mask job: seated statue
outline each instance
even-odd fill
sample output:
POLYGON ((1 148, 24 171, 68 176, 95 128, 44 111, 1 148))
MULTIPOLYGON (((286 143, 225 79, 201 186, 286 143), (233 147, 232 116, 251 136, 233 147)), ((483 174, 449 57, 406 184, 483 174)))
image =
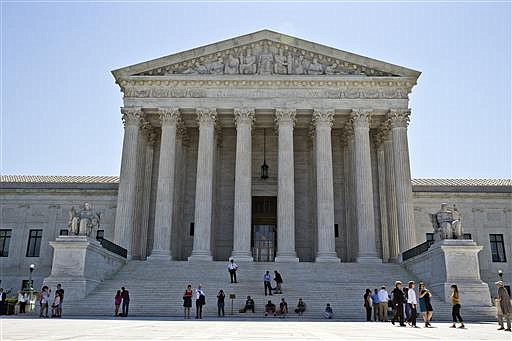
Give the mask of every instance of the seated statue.
POLYGON ((444 239, 463 239, 463 231, 460 213, 454 205, 452 209, 448 209, 448 205, 442 202, 440 211, 434 214, 430 215, 434 230, 434 240, 437 241, 444 239))
POLYGON ((80 235, 91 236, 94 232, 98 230, 100 226, 100 214, 92 210, 90 204, 86 202, 79 208, 81 210, 77 212, 73 206, 69 212, 68 229, 71 235, 80 235))

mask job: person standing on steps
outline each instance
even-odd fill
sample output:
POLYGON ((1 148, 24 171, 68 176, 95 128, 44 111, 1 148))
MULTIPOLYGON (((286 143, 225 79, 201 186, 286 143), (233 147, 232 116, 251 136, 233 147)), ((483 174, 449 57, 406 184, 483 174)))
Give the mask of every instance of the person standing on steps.
POLYGON ((225 315, 224 309, 224 305, 225 295, 222 289, 221 289, 218 294, 217 297, 218 317, 221 317, 221 312, 223 318, 225 315))
POLYGON ((458 328, 465 328, 462 317, 461 318, 460 311, 461 307, 460 302, 460 297, 457 285, 453 284, 454 285, 451 285, 452 292, 451 296, 452 308, 452 317, 453 323, 451 327, 449 328, 456 328, 457 319, 461 326, 458 328))
POLYGON ((196 319, 202 319, 202 311, 203 307, 205 304, 205 294, 203 290, 201 285, 200 284, 196 290, 196 319))
POLYGON ((394 325, 398 319, 400 327, 405 327, 404 320, 404 311, 403 306, 406 301, 404 293, 402 289, 402 281, 395 281, 395 287, 392 292, 394 313, 391 323, 394 325))
POLYGON ((193 295, 192 286, 189 284, 186 289, 184 293, 183 298, 184 304, 183 302, 184 312, 184 319, 190 319, 190 312, 192 305, 192 297, 193 295))
POLYGON ((382 286, 378 293, 379 303, 379 320, 384 322, 388 322, 388 318, 387 313, 389 296, 388 292, 386 290, 385 286, 382 286))
POLYGON ((510 332, 511 330, 511 321, 512 309, 509 295, 506 289, 505 289, 503 281, 499 281, 495 283, 497 288, 497 300, 496 304, 498 311, 498 322, 500 326, 499 330, 504 330, 510 332), (503 319, 505 319, 507 324, 507 328, 505 330, 503 319), (501 315, 499 313, 501 309, 501 315))
POLYGON ((121 289, 122 305, 122 315, 120 316, 127 317, 128 317, 129 308, 130 300, 129 291, 124 288, 126 287, 122 287, 121 289))
POLYGON ((374 292, 371 296, 373 312, 373 319, 376 323, 379 319, 379 308, 378 289, 376 288, 375 287, 374 292))
POLYGON ((411 314, 409 321, 410 322, 412 327, 415 328, 420 328, 416 325, 417 315, 417 298, 416 293, 414 289, 416 284, 412 281, 408 281, 408 295, 407 302, 410 308, 411 314))
POLYGON ((56 293, 60 298, 60 302, 58 307, 57 308, 57 317, 61 318, 62 316, 62 310, 64 295, 64 289, 62 289, 62 285, 61 284, 57 284, 57 288, 56 293))
POLYGON ((364 301, 363 306, 365 307, 366 313, 366 320, 367 322, 371 322, 373 320, 371 319, 372 313, 372 304, 371 293, 372 293, 370 289, 366 289, 366 291, 363 297, 364 301))
POLYGON ((121 305, 122 301, 121 290, 117 290, 117 292, 114 299, 115 309, 115 315, 113 316, 118 316, 119 314, 119 309, 121 305))
POLYGON ((425 284, 422 282, 420 282, 419 287, 419 303, 420 309, 423 315, 423 318, 425 323, 425 327, 431 327, 430 321, 432 317, 432 312, 433 310, 430 299, 431 299, 431 295, 429 291, 425 288, 425 284))
POLYGON ((268 295, 272 295, 271 279, 272 279, 270 274, 268 270, 267 270, 263 277, 264 285, 265 296, 267 296, 267 289, 268 291, 268 295))
POLYGON ((42 318, 48 318, 48 314, 49 294, 49 289, 47 285, 43 286, 41 291, 39 295, 40 311, 40 315, 38 315, 42 318))
POLYGON ((275 294, 282 294, 282 286, 283 280, 281 275, 277 270, 275 271, 274 272, 274 280, 276 283, 275 294))
POLYGON ((236 274, 238 267, 238 266, 234 261, 234 259, 231 259, 228 265, 228 271, 230 275, 230 279, 231 283, 237 283, 237 279, 236 274))

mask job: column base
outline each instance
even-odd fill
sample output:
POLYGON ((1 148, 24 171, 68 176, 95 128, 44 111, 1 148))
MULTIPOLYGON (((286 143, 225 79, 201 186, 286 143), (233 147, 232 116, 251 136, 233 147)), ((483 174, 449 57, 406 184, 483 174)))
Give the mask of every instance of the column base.
POLYGON ((318 253, 315 259, 315 262, 320 263, 325 263, 329 262, 334 263, 338 263, 342 261, 340 259, 335 252, 324 252, 322 253, 318 253))
POLYGON ((170 251, 158 250, 153 250, 151 254, 147 259, 148 261, 161 260, 171 261, 172 259, 172 255, 170 251))
POLYGON ((233 251, 232 254, 229 259, 233 259, 235 263, 238 262, 253 262, 253 258, 250 252, 248 251, 233 251))
POLYGON ((299 258, 297 257, 295 252, 290 252, 285 254, 281 254, 278 252, 274 260, 274 262, 293 262, 297 263, 299 262, 299 258))
POLYGON ((188 261, 212 261, 213 259, 209 251, 193 251, 190 257, 188 257, 188 261))
POLYGON ((375 264, 382 263, 382 259, 379 258, 375 256, 359 256, 361 257, 357 257, 356 262, 359 263, 373 263, 375 264))

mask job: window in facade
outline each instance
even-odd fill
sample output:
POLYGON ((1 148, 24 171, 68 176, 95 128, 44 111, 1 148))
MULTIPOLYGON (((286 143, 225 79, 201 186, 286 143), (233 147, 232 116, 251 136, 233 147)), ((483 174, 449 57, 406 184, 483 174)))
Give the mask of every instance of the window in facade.
POLYGON ((506 262, 505 248, 504 246, 503 235, 501 234, 490 234, 490 241, 492 260, 494 262, 506 262))
POLYGON ((66 229, 62 229, 59 231, 59 235, 62 236, 67 236, 69 233, 70 232, 66 229))
POLYGON ((12 230, 10 229, 0 229, 0 257, 8 257, 9 252, 9 248, 12 230))
POLYGON ((27 248, 26 257, 39 257, 43 230, 41 229, 34 229, 29 231, 29 239, 27 248))

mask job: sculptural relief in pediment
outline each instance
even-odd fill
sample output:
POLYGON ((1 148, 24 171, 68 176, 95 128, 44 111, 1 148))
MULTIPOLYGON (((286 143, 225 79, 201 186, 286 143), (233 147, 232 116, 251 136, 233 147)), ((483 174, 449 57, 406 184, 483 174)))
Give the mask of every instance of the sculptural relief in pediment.
POLYGON ((347 75, 370 76, 396 76, 392 74, 360 65, 280 43, 276 43, 269 40, 264 40, 259 42, 233 48, 177 63, 176 63, 135 74, 141 76, 194 75, 310 75, 347 75))

